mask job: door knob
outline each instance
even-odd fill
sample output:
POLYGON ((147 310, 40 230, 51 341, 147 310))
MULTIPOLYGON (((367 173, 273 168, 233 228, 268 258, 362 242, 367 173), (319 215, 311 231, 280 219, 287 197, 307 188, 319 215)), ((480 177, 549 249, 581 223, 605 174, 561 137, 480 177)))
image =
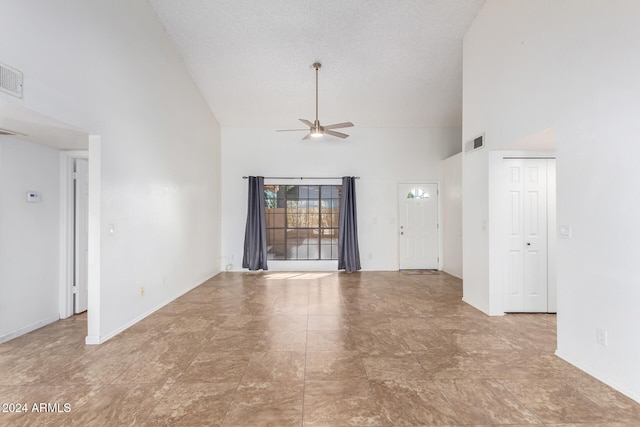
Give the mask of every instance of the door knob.
POLYGON ((531 246, 531 243, 529 242, 527 242, 527 246, 531 246))

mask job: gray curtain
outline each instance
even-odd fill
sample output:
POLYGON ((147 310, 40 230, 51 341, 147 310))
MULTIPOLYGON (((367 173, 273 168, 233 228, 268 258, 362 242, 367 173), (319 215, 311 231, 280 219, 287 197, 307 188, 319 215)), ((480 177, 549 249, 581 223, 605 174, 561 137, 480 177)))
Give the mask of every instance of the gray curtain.
POLYGON ((338 269, 349 272, 356 271, 361 269, 357 232, 357 217, 355 187, 356 178, 352 177, 342 177, 342 192, 340 204, 338 239, 338 269))
POLYGON ((244 251, 242 267, 251 270, 267 270, 267 250, 266 221, 264 195, 264 177, 258 177, 252 176, 248 178, 248 206, 246 227, 245 232, 244 251))

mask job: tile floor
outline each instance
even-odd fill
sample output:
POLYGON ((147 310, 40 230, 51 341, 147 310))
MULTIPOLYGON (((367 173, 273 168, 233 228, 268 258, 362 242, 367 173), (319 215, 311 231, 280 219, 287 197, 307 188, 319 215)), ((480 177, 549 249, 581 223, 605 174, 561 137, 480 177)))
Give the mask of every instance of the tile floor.
POLYGON ((494 319, 461 302, 461 281, 447 274, 407 275, 397 272, 364 272, 360 273, 222 273, 100 346, 85 346, 86 319, 83 315, 67 319, 0 345, 0 402, 5 410, 16 410, 12 404, 27 404, 28 414, 0 412, 0 426, 75 425, 79 426, 174 425, 201 426, 517 426, 640 426, 640 405, 555 357, 555 316, 515 314, 494 319), (33 403, 50 403, 52 412, 33 412, 33 403))

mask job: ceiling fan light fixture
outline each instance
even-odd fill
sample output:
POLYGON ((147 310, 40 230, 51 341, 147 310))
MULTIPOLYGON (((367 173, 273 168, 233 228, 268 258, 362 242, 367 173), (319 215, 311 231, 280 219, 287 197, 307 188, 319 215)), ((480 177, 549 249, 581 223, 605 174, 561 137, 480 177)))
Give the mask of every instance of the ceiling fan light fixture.
POLYGON ((310 128, 310 132, 311 136, 317 138, 322 136, 324 132, 324 130, 317 119, 316 119, 313 126, 310 128))
MULTIPOLYGON (((336 129, 355 126, 350 122, 338 123, 329 125, 321 126, 318 117, 318 72, 321 67, 321 63, 315 63, 311 66, 314 68, 316 76, 315 99, 315 121, 313 122, 306 119, 298 119, 309 128, 309 133, 302 140, 306 140, 312 137, 317 138, 321 137, 325 134, 343 139, 348 137, 349 135, 333 130, 336 129)), ((276 131, 299 130, 304 130, 302 129, 289 129, 285 130, 278 130, 276 131)))

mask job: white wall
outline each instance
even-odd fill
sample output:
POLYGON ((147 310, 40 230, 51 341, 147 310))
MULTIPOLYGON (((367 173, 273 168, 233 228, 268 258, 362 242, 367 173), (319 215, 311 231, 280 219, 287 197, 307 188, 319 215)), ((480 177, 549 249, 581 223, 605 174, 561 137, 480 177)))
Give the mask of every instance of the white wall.
POLYGON ((463 267, 462 256, 462 152, 448 158, 443 161, 443 175, 441 196, 443 220, 442 219, 443 241, 443 270, 448 273, 462 279, 463 267))
MULTIPOLYGON (((491 313, 489 301, 489 250, 488 227, 488 165, 487 148, 471 152, 463 152, 462 184, 463 202, 462 223, 463 237, 462 245, 463 267, 463 300, 486 313, 491 313)), ((474 135, 465 137, 463 133, 464 140, 473 139, 474 135)))
MULTIPOLYGON (((558 355, 640 402, 640 342, 637 338, 640 334, 640 288, 637 284, 637 261, 640 257, 640 225, 638 221, 640 177, 638 170, 640 123, 640 79, 640 28, 637 24, 640 14, 640 3, 632 0, 601 1, 555 0, 520 2, 488 0, 464 38, 463 140, 485 131, 488 150, 508 149, 514 142, 547 129, 555 130, 557 166, 557 216, 559 225, 571 225, 573 233, 572 239, 557 239, 558 330, 558 355), (608 331, 608 346, 596 342, 596 327, 608 331)), ((477 180, 487 183, 487 155, 473 159, 466 155, 463 163, 464 185, 464 255, 465 299, 484 310, 489 312, 489 273, 472 261, 488 244, 487 236, 475 230, 477 212, 486 213, 489 200, 486 192, 474 196, 465 184, 477 180)))
POLYGON ((7 137, 0 137, 0 285, 0 343, 58 319, 59 232, 60 189, 59 182, 59 150, 7 137), (27 203, 26 195, 29 190, 41 193, 41 203, 27 203))
POLYGON ((98 302, 94 306, 99 319, 93 324, 90 310, 90 342, 101 342, 219 271, 220 213, 220 129, 147 2, 122 0, 91 2, 79 0, 62 0, 55 2, 24 2, 17 0, 0 0, 0 10, 11 10, 11 17, 0 26, 0 38, 14 42, 0 44, 0 61, 25 72, 24 100, 1 94, 2 99, 75 126, 101 138, 90 159, 90 168, 97 172, 101 194, 89 197, 99 197, 99 231, 101 235, 98 302), (115 236, 106 236, 108 224, 114 224, 115 236), (145 286, 145 296, 138 294, 141 286, 145 286))
MULTIPOLYGON (((223 191, 222 196, 222 267, 232 262, 234 270, 241 270, 247 203, 247 184, 244 175, 326 177, 361 176, 356 186, 361 263, 364 270, 398 270, 397 188, 398 182, 440 182, 442 178, 442 160, 459 151, 460 129, 405 129, 397 128, 365 129, 356 127, 348 130, 350 137, 344 141, 333 138, 303 141, 304 132, 277 133, 270 129, 238 129, 224 128, 222 132, 222 154, 224 161, 222 168, 223 191)), ((336 269, 337 263, 269 261, 269 270, 336 269)))

